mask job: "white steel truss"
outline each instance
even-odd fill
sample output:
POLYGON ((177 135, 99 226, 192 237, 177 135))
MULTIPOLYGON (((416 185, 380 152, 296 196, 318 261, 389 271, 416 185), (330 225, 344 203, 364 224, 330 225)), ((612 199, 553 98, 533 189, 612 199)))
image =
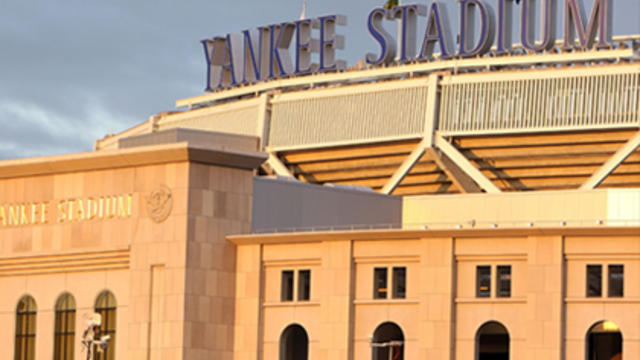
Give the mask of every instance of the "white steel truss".
POLYGON ((594 189, 596 187, 623 162, 640 146, 640 130, 622 147, 597 170, 580 188, 582 190, 594 189))

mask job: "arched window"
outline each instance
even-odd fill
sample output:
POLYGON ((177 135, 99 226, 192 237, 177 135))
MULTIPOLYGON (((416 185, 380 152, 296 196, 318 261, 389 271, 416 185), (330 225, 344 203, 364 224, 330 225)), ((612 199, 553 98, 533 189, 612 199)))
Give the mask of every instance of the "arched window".
POLYGON ((308 337, 306 331, 299 325, 295 324, 287 327, 283 332, 280 338, 280 360, 308 360, 308 337))
POLYGON ((115 360, 116 312, 117 304, 114 295, 109 291, 104 291, 96 298, 95 308, 95 312, 101 315, 102 321, 96 339, 105 336, 111 336, 107 343, 108 345, 106 349, 101 353, 96 351, 94 357, 95 360, 115 360))
POLYGON ((19 300, 16 310, 15 346, 14 354, 14 360, 34 360, 35 356, 36 317, 37 309, 35 301, 32 296, 26 295, 19 300))
POLYGON ((394 323, 390 322, 385 322, 377 327, 374 332, 371 345, 372 349, 372 360, 404 360, 404 336, 400 327, 394 323))
POLYGON ((490 321, 481 326, 478 330, 476 336, 476 360, 509 360, 509 347, 510 339, 508 331, 501 323, 494 321, 490 321))
POLYGON ((75 331, 75 321, 76 305, 75 300, 72 295, 68 293, 63 293, 58 299, 55 306, 55 322, 54 345, 54 360, 74 360, 75 331))
POLYGON ((614 323, 610 321, 600 321, 592 326, 587 333, 586 346, 587 344, 587 353, 586 360, 622 360, 622 334, 618 326, 614 323))

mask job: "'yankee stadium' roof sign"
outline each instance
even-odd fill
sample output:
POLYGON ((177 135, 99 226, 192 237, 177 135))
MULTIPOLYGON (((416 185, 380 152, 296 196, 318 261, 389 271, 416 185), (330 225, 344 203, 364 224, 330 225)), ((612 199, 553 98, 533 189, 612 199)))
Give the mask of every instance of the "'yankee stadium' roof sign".
MULTIPOLYGON (((344 49, 345 37, 336 33, 336 25, 346 25, 346 17, 339 15, 329 15, 310 19, 306 19, 263 26, 234 34, 202 40, 207 68, 206 91, 213 91, 250 83, 290 76, 340 70, 345 69, 346 63, 335 58, 335 49, 344 49), (317 53, 317 64, 311 61, 311 53, 317 53), (293 62, 290 50, 294 37, 293 62), (315 38, 312 34, 312 29, 317 30, 315 38)), ((365 61, 373 65, 388 64, 392 62, 429 61, 433 59, 435 44, 439 46, 440 58, 468 57, 484 55, 495 45, 497 55, 508 54, 511 49, 511 7, 513 0, 497 0, 498 10, 496 15, 491 7, 482 0, 457 0, 459 7, 458 49, 452 45, 452 35, 448 31, 438 1, 434 1, 429 7, 419 4, 398 5, 390 9, 376 8, 369 13, 367 22, 368 32, 379 45, 380 49, 377 54, 366 54, 365 61), (421 47, 417 48, 417 30, 416 25, 418 16, 426 16, 426 24, 421 41, 421 47), (399 22, 397 37, 392 36, 383 28, 384 20, 399 22), (477 20, 479 33, 475 34, 477 20)), ((540 39, 534 37, 535 0, 520 0, 520 41, 523 47, 531 51, 549 51, 556 42, 555 29, 558 2, 562 2, 564 11, 564 35, 563 48, 589 49, 593 47, 602 48, 611 46, 611 0, 594 0, 590 15, 587 20, 581 0, 540 0, 540 16, 541 20, 540 39)))

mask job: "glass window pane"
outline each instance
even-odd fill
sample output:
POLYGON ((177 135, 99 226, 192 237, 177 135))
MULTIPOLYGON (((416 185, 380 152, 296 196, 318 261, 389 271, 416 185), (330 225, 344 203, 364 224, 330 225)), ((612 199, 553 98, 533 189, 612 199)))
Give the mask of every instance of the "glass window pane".
POLYGON ((490 297, 491 270, 491 266, 477 266, 476 271, 476 297, 490 297))
POLYGON ((17 313, 16 316, 16 335, 18 336, 22 335, 26 333, 26 328, 25 330, 26 325, 25 316, 21 313, 17 313))
POLYGON ((35 336, 34 338, 33 336, 28 338, 25 345, 26 345, 26 355, 25 360, 35 360, 35 336))
POLYGON ((106 293, 101 293, 97 300, 96 301, 96 305, 95 303, 96 308, 103 308, 107 307, 107 298, 106 293))
POLYGON ((282 271, 281 288, 281 301, 293 301, 293 281, 294 273, 291 269, 282 271))
POLYGON ((26 318, 25 335, 35 335, 36 331, 36 315, 34 314, 29 314, 24 317, 26 318))
POLYGON ((587 290, 586 297, 600 297, 602 294, 602 265, 587 265, 587 290))
POLYGON ((112 309, 107 311, 107 315, 103 317, 106 321, 106 325, 105 329, 107 330, 111 330, 115 331, 116 327, 116 309, 112 309))
POLYGON ((65 352, 65 360, 74 360, 74 334, 71 334, 66 337, 65 352))
POLYGON ((497 267, 497 277, 498 275, 497 284, 497 297, 510 297, 511 293, 511 266, 507 265, 502 265, 497 267))
POLYGON ((36 309, 35 300, 30 296, 24 296, 19 302, 16 308, 16 324, 15 333, 14 356, 15 360, 35 360, 35 347, 36 309))
POLYGON ((115 358, 116 312, 117 308, 115 298, 112 293, 108 291, 105 291, 97 298, 95 312, 101 314, 102 322, 97 335, 96 333, 96 339, 107 335, 111 337, 107 342, 107 348, 101 353, 97 351, 94 352, 94 360, 114 360, 115 358))
POLYGON ((56 334, 54 338, 54 359, 61 359, 62 357, 62 348, 61 343, 62 337, 57 334, 56 334))
POLYGON ((108 360, 114 360, 115 358, 115 346, 116 340, 115 333, 111 334, 111 338, 108 342, 108 347, 105 351, 105 354, 104 358, 108 360))
POLYGON ((56 303, 54 346, 54 360, 72 360, 74 356, 75 324, 75 299, 69 294, 63 294, 56 303))
POLYGON ((608 297, 623 297, 624 279, 624 270, 623 265, 608 265, 609 272, 608 287, 608 297))
POLYGON ((374 268, 374 293, 373 295, 374 299, 387 299, 387 268, 374 268))
POLYGON ((24 354, 23 339, 20 337, 16 337, 15 348, 15 354, 14 359, 16 360, 20 360, 24 359, 24 354))
POLYGON ((299 270, 298 275, 298 300, 305 301, 310 300, 310 270, 299 270))
POLYGON ((406 298, 406 267, 393 267, 393 298, 406 298))

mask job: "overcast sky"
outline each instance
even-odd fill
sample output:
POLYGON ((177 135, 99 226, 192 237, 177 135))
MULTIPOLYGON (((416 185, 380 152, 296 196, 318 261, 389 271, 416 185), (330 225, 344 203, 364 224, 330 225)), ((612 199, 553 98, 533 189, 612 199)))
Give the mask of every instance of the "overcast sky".
MULTIPOLYGON (((202 94, 205 83, 205 62, 200 40, 273 23, 299 19, 303 0, 172 0, 108 0, 0 0, 0 159, 4 159, 86 151, 90 151, 94 140, 112 131, 116 133, 147 120, 149 116, 167 110, 175 110, 175 100, 202 94)), ((307 17, 339 13, 347 15, 349 24, 338 28, 338 33, 346 36, 347 48, 338 55, 352 64, 369 52, 377 52, 377 46, 366 31, 366 17, 371 9, 384 4, 385 0, 308 0, 307 17)), ((614 0, 614 34, 640 34, 640 0, 614 0)), ((450 27, 455 35, 457 8, 455 0, 440 0, 445 4, 452 23, 450 27)), ((593 0, 584 0, 586 11, 590 11, 593 0)), ((425 28, 418 26, 419 38, 425 28)), ((495 8, 495 0, 486 0, 495 8)), ((421 1, 426 5, 432 1, 421 1)))

